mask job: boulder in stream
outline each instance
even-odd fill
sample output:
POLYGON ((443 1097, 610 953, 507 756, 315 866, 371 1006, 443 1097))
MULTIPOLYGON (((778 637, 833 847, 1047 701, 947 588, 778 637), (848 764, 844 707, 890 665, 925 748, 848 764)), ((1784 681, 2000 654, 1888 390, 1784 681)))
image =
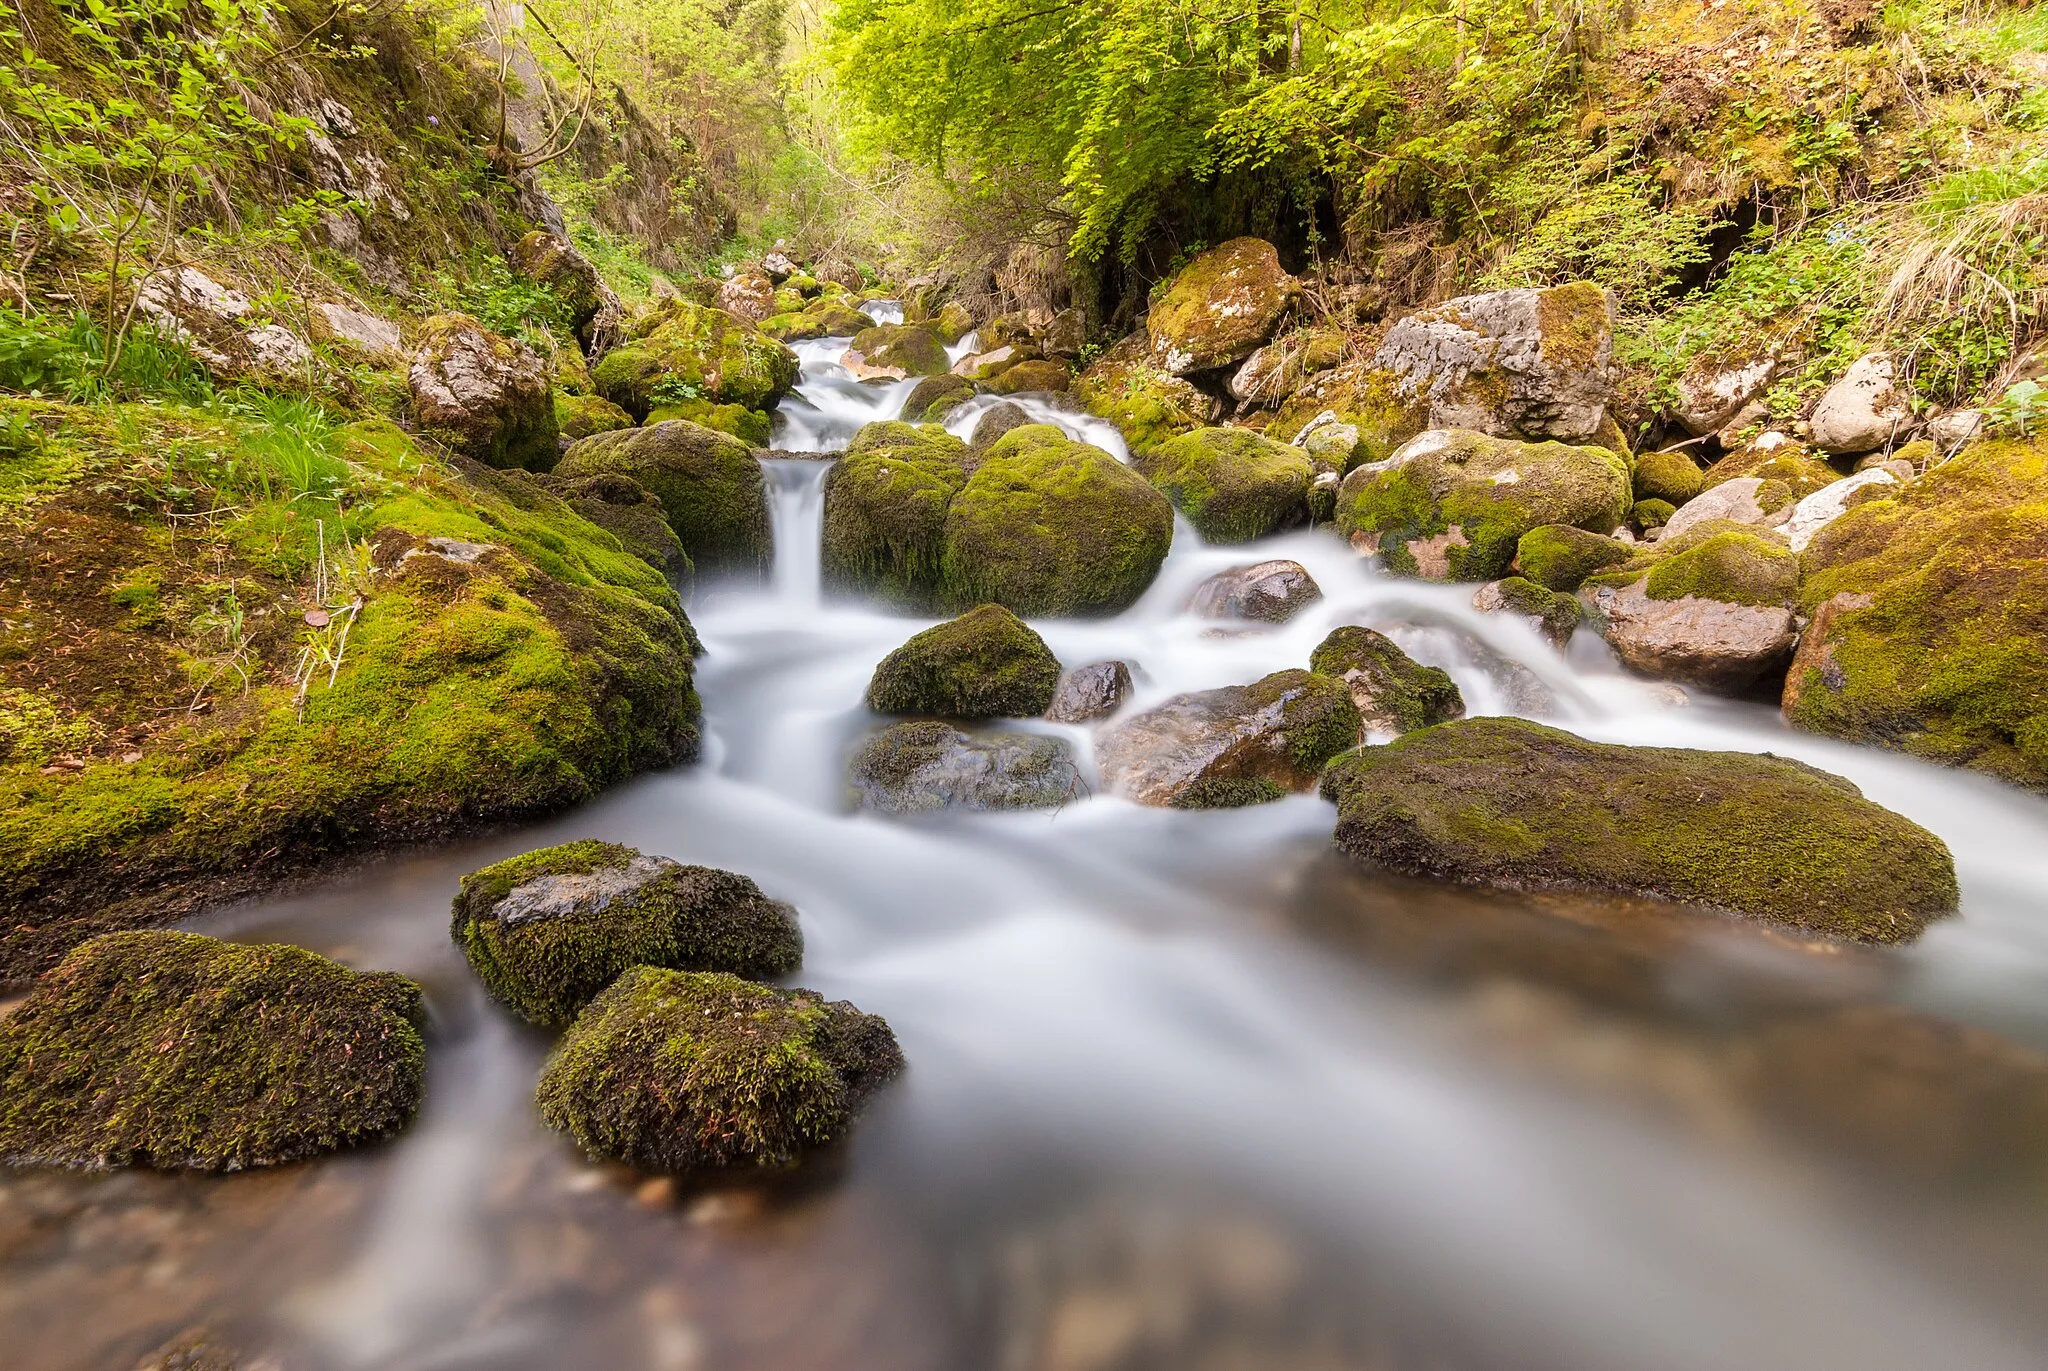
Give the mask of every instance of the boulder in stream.
POLYGON ((603 472, 590 475, 551 479, 547 485, 579 515, 618 538, 624 549, 660 571, 681 599, 688 600, 694 581, 694 564, 666 518, 663 502, 631 477, 615 472, 603 472))
POLYGON ((1482 586, 1473 596, 1472 606, 1481 613, 1502 614, 1527 621, 1555 646, 1563 650, 1581 622, 1580 604, 1572 596, 1551 590, 1523 577, 1508 577, 1482 586))
POLYGON ((1679 534, 1670 534, 1626 563, 1595 573, 1577 592, 1594 625, 1625 664, 1644 675, 1736 694, 1762 686, 1773 688, 1791 657, 1798 633, 1794 613, 1800 564, 1778 533, 1741 524, 1709 520, 1679 534))
POLYGON ((793 1167, 807 1151, 842 1137, 870 1096, 902 1070, 903 1056, 885 1020, 806 990, 773 988, 725 974, 637 966, 623 974, 579 1015, 543 1069, 536 1096, 541 1115, 550 1126, 569 1133, 589 1155, 682 1175, 772 1171, 793 1167))
POLYGON ((1064 363, 1040 359, 1027 359, 1002 371, 988 382, 988 387, 993 393, 1004 396, 1027 393, 1056 394, 1065 393, 1071 385, 1074 372, 1064 363))
POLYGON ((1205 428, 1177 437, 1133 458, 1133 465, 1167 496, 1209 543, 1242 543, 1308 521, 1307 492, 1313 466, 1306 452, 1243 428, 1205 428))
POLYGON ((1386 635, 1363 626, 1347 625, 1333 630, 1310 656, 1311 671, 1343 680, 1359 713, 1364 728, 1376 732, 1398 734, 1463 717, 1466 703, 1451 676, 1441 669, 1417 663, 1386 635))
POLYGON ((1044 717, 1055 722, 1074 724, 1090 722, 1113 714, 1129 696, 1133 687, 1132 671, 1128 663, 1116 660, 1088 664, 1066 672, 1044 717))
POLYGON ((791 972, 802 962, 802 938, 793 909, 769 898, 746 876, 642 854, 622 845, 585 841, 532 851, 466 875, 454 903, 451 936, 489 991, 522 1019, 545 1026, 562 1026, 627 968, 641 965, 766 977, 791 972))
POLYGON ((0 1158, 12 1163, 91 1168, 128 1165, 222 1171, 292 1162, 396 1134, 411 1122, 420 1100, 425 1063, 420 987, 392 973, 360 973, 299 947, 232 943, 182 932, 152 930, 105 934, 75 947, 0 1025, 0 1158))
POLYGON ((878 664, 867 690, 867 705, 878 713, 932 715, 956 718, 1025 717, 1040 715, 1050 706, 1061 677, 1061 665, 1041 637, 1018 617, 1000 605, 986 604, 911 637, 878 664))
POLYGON ((1061 807, 1080 794, 1081 777, 1064 739, 1023 732, 968 733, 936 720, 919 720, 896 725, 863 742, 849 763, 849 777, 860 808, 891 815, 914 815, 953 809, 980 811, 1061 807))
POLYGON ((1006 401, 994 405, 983 413, 976 422, 971 436, 970 447, 977 456, 986 452, 1011 431, 1027 426, 1035 422, 1023 407, 1013 402, 1006 401))
POLYGON ((795 352, 763 333, 749 319, 679 299, 667 299, 632 326, 628 340, 610 351, 592 368, 591 377, 597 391, 641 420, 666 398, 693 398, 755 410, 770 410, 794 387, 800 367, 795 352))
POLYGON ((910 423, 935 423, 977 393, 977 388, 972 381, 948 373, 922 378, 911 391, 904 404, 900 420, 910 423))
POLYGON ((948 511, 955 496, 966 484, 973 465, 967 444, 937 426, 891 421, 864 425, 825 479, 822 570, 826 585, 836 591, 872 596, 909 609, 938 609, 944 602, 941 573, 948 511))
POLYGON ((1573 592, 1595 571, 1629 561, 1640 549, 1619 539, 1567 525, 1549 524, 1531 530, 1519 539, 1512 569, 1534 583, 1556 591, 1573 592))
POLYGON ((1191 596, 1188 609, 1198 617, 1280 623, 1287 621, 1306 606, 1321 599, 1323 593, 1306 568, 1296 561, 1276 559, 1223 571, 1202 581, 1191 596))
POLYGON ((671 420, 644 427, 595 434, 572 445, 556 469, 556 477, 567 479, 609 474, 628 476, 659 498, 669 524, 700 571, 757 570, 766 568, 772 550, 764 478, 748 444, 738 438, 685 420, 671 420))
POLYGON ((456 451, 492 467, 548 471, 559 457, 557 418, 545 364, 525 344, 493 332, 465 315, 442 315, 427 320, 408 376, 414 413, 422 430, 456 451))
POLYGON ((1098 732, 1095 742, 1096 758, 1106 784, 1139 804, 1188 808, 1224 808, 1262 802, 1311 788, 1326 761, 1356 744, 1360 734, 1360 715, 1343 680, 1317 673, 1293 669, 1271 674, 1256 683, 1184 694, 1098 732))
POLYGON ((935 327, 919 324, 870 326, 855 335, 850 348, 842 360, 842 365, 860 379, 901 379, 913 376, 925 377, 947 373, 951 365, 946 352, 946 346, 935 327))
POLYGON ((1321 792, 1340 809, 1335 840, 1354 859, 1407 874, 1514 889, 1580 889, 1658 898, 1758 917, 1812 932, 1874 942, 1905 940, 1957 906, 1958 890, 1950 852, 1931 832, 1863 798, 1852 783, 1814 768, 1773 756, 1598 744, 1522 719, 1484 718, 1451 722, 1339 758, 1324 775, 1321 792))

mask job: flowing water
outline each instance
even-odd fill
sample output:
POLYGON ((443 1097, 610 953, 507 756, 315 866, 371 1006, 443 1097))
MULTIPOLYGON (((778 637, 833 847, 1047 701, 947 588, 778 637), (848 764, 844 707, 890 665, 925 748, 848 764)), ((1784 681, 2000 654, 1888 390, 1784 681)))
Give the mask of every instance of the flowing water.
MULTIPOLYGON (((290 1368, 565 1368, 1116 1371, 1126 1368, 1789 1371, 2036 1368, 2048 1363, 2048 1205, 2040 1049, 2048 1046, 2047 805, 1979 778, 1786 732, 1766 707, 1708 699, 1626 677, 1593 641, 1561 657, 1520 625, 1473 614, 1466 591, 1383 579, 1328 536, 1303 532, 1257 546, 1308 565, 1326 597, 1282 629, 1220 634, 1180 609, 1196 582, 1249 554, 1205 546, 1184 524, 1155 587, 1114 620, 1037 625, 1066 664, 1119 656, 1139 666, 1139 704, 1300 664, 1333 625, 1371 623, 1456 677, 1473 711, 1533 713, 1600 740, 1778 751, 1837 771, 1946 838, 1962 872, 1964 911, 1904 950, 1820 947, 1754 925, 1637 903, 1448 890, 1366 874, 1331 850, 1332 809, 1309 795, 1234 813, 1152 811, 1094 793, 1060 811, 882 821, 849 810, 842 760, 877 722, 859 703, 873 663, 924 623, 821 597, 817 551, 826 460, 769 460, 777 561, 767 585, 710 589, 696 606, 707 739, 701 764, 643 778, 555 820, 343 871, 317 889, 212 913, 190 926, 231 938, 289 941, 423 981, 431 1010, 429 1097, 417 1126, 395 1144, 270 1173, 219 1178, 21 1173, 0 1179, 0 1366, 120 1369, 180 1330, 209 1326, 257 1365, 290 1368), (803 913, 806 984, 889 1018, 911 1064, 842 1148, 775 1184, 693 1190, 586 1161, 536 1121, 529 1092, 549 1042, 492 1006, 447 940, 448 903, 463 872, 521 850, 585 836, 746 872, 803 913)), ((802 344, 803 382, 778 425, 781 449, 836 452, 862 423, 898 413, 910 383, 860 386, 836 364, 846 340, 802 344)), ((1121 454, 1113 429, 1038 397, 1031 413, 1121 454)), ((1085 759, 1087 730, 1025 723, 1070 738, 1085 759)))

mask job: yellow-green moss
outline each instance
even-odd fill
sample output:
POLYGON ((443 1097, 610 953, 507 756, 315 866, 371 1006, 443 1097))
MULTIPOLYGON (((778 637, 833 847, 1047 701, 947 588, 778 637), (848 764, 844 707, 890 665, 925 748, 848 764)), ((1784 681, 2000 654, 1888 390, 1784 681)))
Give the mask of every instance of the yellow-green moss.
POLYGON ((1220 408, 1216 401, 1183 379, 1172 376, 1145 360, 1143 335, 1135 335, 1107 351, 1076 378, 1070 390, 1091 413, 1114 423, 1133 453, 1145 452, 1179 435, 1213 423, 1220 408))
POLYGON ((942 575, 946 514, 954 497, 967 483, 972 463, 967 445, 935 425, 915 425, 895 421, 865 425, 826 478, 821 571, 828 586, 840 592, 873 595, 885 601, 910 608, 938 608, 943 601, 942 575))
POLYGON ((1677 507, 1699 494, 1703 487, 1704 473, 1684 450, 1644 452, 1636 458, 1634 469, 1634 491, 1637 500, 1663 500, 1677 507))
POLYGON ((952 620, 916 634, 879 663, 866 693, 868 707, 884 714, 924 714, 960 718, 1023 717, 1042 715, 1050 705, 1061 675, 1060 663, 1037 633, 1005 608, 992 604, 979 606, 952 620))
POLYGON ((686 420, 673 420, 646 427, 599 434, 572 445, 554 474, 565 479, 613 472, 633 478, 660 498, 671 527, 700 570, 755 571, 765 569, 772 553, 764 477, 748 445, 735 437, 686 420))
POLYGON ((1519 538, 1512 569, 1539 585, 1561 592, 1573 592, 1594 572, 1630 560, 1638 549, 1613 538, 1568 525, 1548 524, 1533 529, 1519 538))
POLYGON ((1208 427, 1176 438, 1134 459, 1134 465, 1181 510, 1206 540, 1215 543, 1242 543, 1306 521, 1310 460, 1305 452, 1244 429, 1208 427))
POLYGON ((554 400, 558 428, 561 436, 573 441, 597 433, 632 427, 634 423, 632 416, 615 404, 598 396, 572 395, 557 391, 554 400))
POLYGON ((767 413, 736 404, 719 404, 700 399, 660 403, 650 409, 646 421, 649 426, 670 420, 686 420, 707 428, 732 435, 755 448, 767 447, 773 422, 767 413))
POLYGON ((592 370, 593 382, 601 394, 643 421, 657 404, 695 399, 759 410, 771 409, 795 384, 799 367, 795 354, 745 320, 724 311, 672 298, 635 326, 636 337, 606 353, 592 370))

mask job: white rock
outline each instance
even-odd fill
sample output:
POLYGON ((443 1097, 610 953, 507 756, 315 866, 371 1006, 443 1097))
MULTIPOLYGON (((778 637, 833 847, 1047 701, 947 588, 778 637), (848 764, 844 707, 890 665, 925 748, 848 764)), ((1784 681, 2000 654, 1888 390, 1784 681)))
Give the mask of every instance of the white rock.
POLYGON ((1730 480, 1705 491, 1682 506, 1663 527, 1661 538, 1668 539, 1708 520, 1719 519, 1748 524, 1764 524, 1768 517, 1756 497, 1763 483, 1760 478, 1747 477, 1730 480))
POLYGON ((1853 363, 1846 374, 1826 391, 1809 418, 1811 440, 1816 447, 1835 454, 1861 454, 1887 445, 1904 432, 1912 419, 1909 401, 1896 385, 1893 360, 1883 355, 1869 355, 1853 363))
POLYGON ((1763 358, 1738 366, 1726 368, 1681 381, 1677 387, 1678 402, 1674 417, 1693 435, 1698 437, 1724 429, 1750 404, 1772 377, 1776 364, 1774 359, 1763 358))
POLYGON ((327 339, 344 343, 375 363, 394 364, 407 358, 398 324, 372 314, 333 302, 318 302, 313 307, 313 317, 317 331, 327 339))
POLYGON ((1804 550, 1820 530, 1847 511, 1849 496, 1866 486, 1898 484, 1897 477, 1889 470, 1879 467, 1860 472, 1816 491, 1797 502, 1785 527, 1793 552, 1804 550))
POLYGON ((1952 455, 1981 436, 1984 422, 1984 411, 1976 409, 1964 409, 1947 412, 1928 421, 1925 431, 1927 436, 1944 456, 1952 455))

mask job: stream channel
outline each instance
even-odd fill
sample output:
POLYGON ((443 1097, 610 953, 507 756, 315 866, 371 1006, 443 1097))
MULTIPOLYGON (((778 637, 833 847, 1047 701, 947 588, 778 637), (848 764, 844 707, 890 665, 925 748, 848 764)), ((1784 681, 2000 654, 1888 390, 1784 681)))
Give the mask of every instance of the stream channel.
MULTIPOLYGON (((705 755, 544 822, 349 868, 319 887, 212 912, 186 926, 236 940, 285 941, 423 982, 432 1015, 427 1103, 396 1143, 271 1172, 220 1177, 24 1172, 0 1176, 0 1364, 12 1371, 123 1371, 174 1334, 203 1327, 243 1351, 242 1371, 643 1368, 666 1371, 2037 1371, 2048 1359, 2048 967, 2048 804, 1983 778, 1789 732, 1770 710, 1631 678, 1589 633, 1562 656, 1521 624, 1473 612, 1470 589, 1386 578, 1324 531, 1214 549, 1182 522, 1156 585, 1120 617, 1035 624, 1067 666, 1120 657, 1140 668, 1136 706, 1297 666, 1335 625, 1370 624, 1457 679, 1472 713, 1526 713, 1603 741, 1780 752, 1838 772, 1947 840, 1961 871, 1963 911, 1902 949, 1817 945, 1758 925, 1637 902, 1446 889, 1357 869, 1332 848, 1333 808, 1311 795, 1223 813, 1150 810, 1092 791, 1060 811, 885 820, 853 811, 842 772, 849 749, 881 723, 861 703, 873 664, 924 623, 821 595, 818 568, 825 460, 767 460, 776 564, 766 584, 699 591, 705 755), (841 1148, 773 1184, 693 1189, 591 1163, 538 1122, 530 1092, 550 1042, 490 1002, 448 939, 449 903, 463 872, 533 847, 590 836, 745 873, 800 910, 808 950, 797 982, 887 1016, 910 1063, 841 1148), (1325 596, 1283 627, 1226 633, 1182 610, 1203 577, 1266 556, 1305 563, 1325 596)), ((837 364, 845 339, 799 343, 803 379, 776 422, 778 448, 829 451, 900 409, 913 382, 861 385, 837 364)), ((1044 397, 1023 400, 1034 416, 1124 456, 1113 428, 1044 397)), ((1088 758, 1089 729, 1019 723, 1066 736, 1088 758)), ((964 437, 991 398, 948 416, 964 437)))

